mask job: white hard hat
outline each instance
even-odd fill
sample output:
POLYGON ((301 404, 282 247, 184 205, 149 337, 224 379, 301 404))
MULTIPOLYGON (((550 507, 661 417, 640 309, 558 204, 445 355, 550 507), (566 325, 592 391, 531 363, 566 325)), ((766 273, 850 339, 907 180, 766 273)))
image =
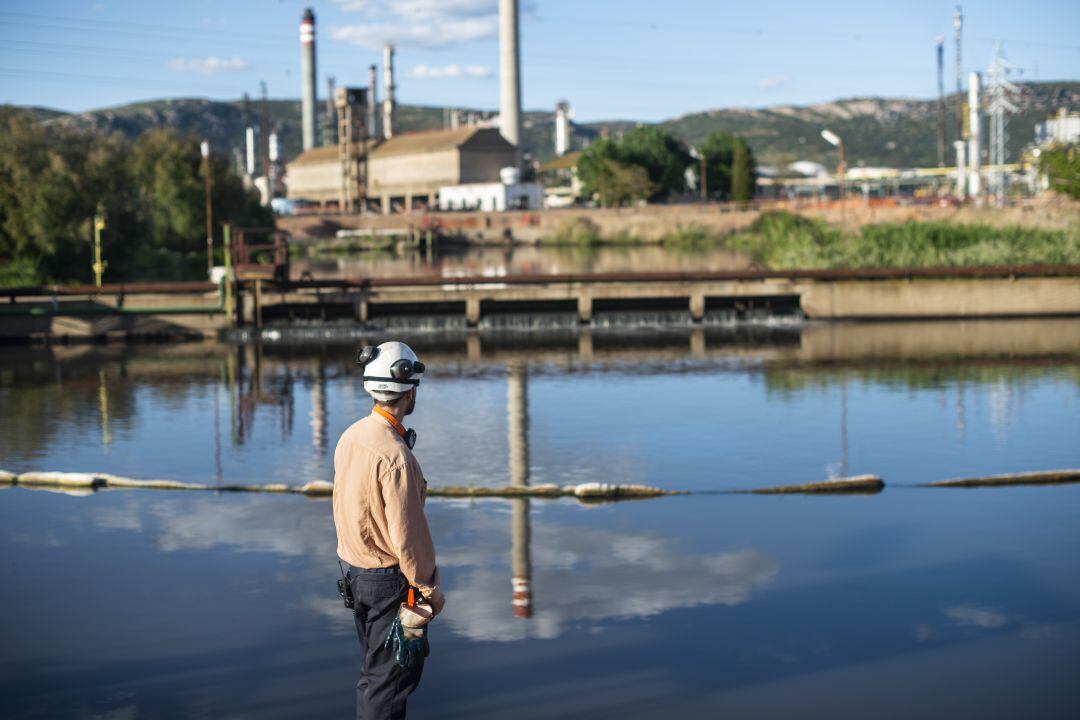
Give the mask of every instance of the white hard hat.
POLYGON ((427 369, 408 345, 395 341, 389 341, 376 346, 366 346, 359 351, 357 362, 363 366, 363 388, 377 400, 389 402, 420 384, 419 376, 427 369))

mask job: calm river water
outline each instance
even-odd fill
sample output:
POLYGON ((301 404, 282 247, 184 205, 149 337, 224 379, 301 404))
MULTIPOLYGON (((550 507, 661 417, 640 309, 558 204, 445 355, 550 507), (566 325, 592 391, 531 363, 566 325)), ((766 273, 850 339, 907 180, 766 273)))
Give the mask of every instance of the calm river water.
MULTIPOLYGON (((643 333, 407 336, 429 367, 412 423, 419 435, 416 451, 431 484, 634 482, 698 492, 656 500, 585 506, 571 500, 429 501, 428 510, 448 597, 447 610, 432 628, 432 653, 409 713, 417 718, 649 718, 696 713, 700 717, 1080 717, 1080 571, 1080 486, 955 490, 916 488, 920 482, 959 476, 1080 466, 1080 321, 718 327, 643 333), (878 495, 846 497, 753 496, 715 492, 862 473, 879 473, 890 486, 878 495), (513 605, 513 576, 530 579, 531 603, 513 605)), ((329 503, 292 496, 117 490, 78 495, 10 488, 0 494, 0 717, 349 717, 360 659, 351 619, 335 593, 335 543, 329 503)), ((0 469, 105 472, 226 484, 326 480, 332 446, 344 428, 371 408, 350 358, 359 340, 0 349, 0 469)))

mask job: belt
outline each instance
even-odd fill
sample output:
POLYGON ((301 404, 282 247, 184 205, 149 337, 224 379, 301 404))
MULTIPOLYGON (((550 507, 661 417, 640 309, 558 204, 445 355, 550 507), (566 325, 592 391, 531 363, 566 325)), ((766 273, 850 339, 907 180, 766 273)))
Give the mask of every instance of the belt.
POLYGON ((400 573, 399 566, 396 565, 384 568, 361 568, 350 565, 350 574, 391 574, 400 573))

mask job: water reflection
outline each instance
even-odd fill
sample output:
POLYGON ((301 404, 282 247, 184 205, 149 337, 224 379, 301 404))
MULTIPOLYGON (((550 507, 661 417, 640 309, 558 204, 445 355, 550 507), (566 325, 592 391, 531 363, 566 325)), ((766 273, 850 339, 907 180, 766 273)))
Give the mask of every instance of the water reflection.
MULTIPOLYGON (((507 399, 510 486, 527 487, 529 476, 527 369, 520 361, 508 364, 507 399)), ((511 499, 513 573, 512 580, 514 616, 527 619, 532 616, 530 529, 530 500, 526 498, 511 499)))
POLYGON ((726 249, 687 248, 679 250, 657 244, 628 246, 554 246, 464 247, 446 246, 430 257, 420 253, 375 251, 346 254, 328 254, 297 258, 290 260, 290 274, 296 280, 304 277, 343 279, 436 275, 448 277, 472 275, 496 277, 511 274, 594 272, 606 273, 619 272, 711 270, 738 270, 750 267, 749 259, 726 249))
MULTIPOLYGON (((592 331, 533 335, 473 333, 408 337, 432 368, 415 424, 424 439, 420 452, 435 484, 615 481, 715 489, 872 471, 896 479, 926 479, 988 471, 1030 470, 1074 463, 1063 448, 1068 426, 1076 424, 1080 322, 1059 321, 772 327, 691 328, 646 334, 592 331), (679 411, 660 423, 655 414, 693 387, 679 411), (658 461, 668 442, 687 444, 668 466, 658 461), (901 456, 905 446, 924 448, 925 465, 901 456), (530 463, 529 441, 539 444, 542 463, 530 463), (460 447, 478 449, 463 462, 460 447)), ((11 470, 90 470, 208 482, 301 482, 329 477, 329 445, 351 421, 368 412, 369 401, 357 382, 351 348, 364 339, 324 340, 317 344, 265 343, 158 346, 95 346, 0 350, 4 371, 0 376, 0 457, 11 470), (297 414, 308 419, 309 429, 295 437, 297 414)), ((525 503, 518 524, 527 536, 529 511, 525 503)))

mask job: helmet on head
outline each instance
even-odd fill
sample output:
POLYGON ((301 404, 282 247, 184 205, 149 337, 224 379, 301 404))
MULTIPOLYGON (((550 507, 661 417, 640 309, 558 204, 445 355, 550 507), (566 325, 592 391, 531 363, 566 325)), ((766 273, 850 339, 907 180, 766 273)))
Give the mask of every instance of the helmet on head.
POLYGON ((391 402, 418 385, 420 381, 419 377, 426 369, 424 364, 419 361, 415 353, 404 343, 393 341, 383 343, 378 346, 366 346, 359 351, 357 361, 364 369, 363 388, 378 401, 391 402))

